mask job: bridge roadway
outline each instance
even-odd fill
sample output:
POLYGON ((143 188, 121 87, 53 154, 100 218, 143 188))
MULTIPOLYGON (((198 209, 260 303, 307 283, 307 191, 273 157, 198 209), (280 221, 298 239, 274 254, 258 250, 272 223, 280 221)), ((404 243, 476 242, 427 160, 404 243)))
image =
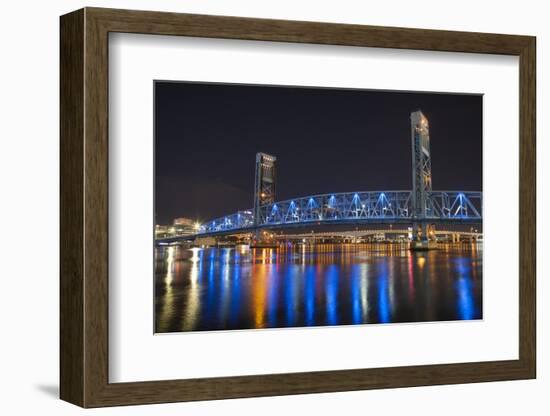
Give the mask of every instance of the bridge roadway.
MULTIPOLYGON (((404 235, 407 236, 410 231, 407 229, 393 229, 387 230, 365 230, 343 231, 334 231, 314 233, 288 234, 278 234, 273 237, 279 240, 288 240, 311 239, 336 238, 356 239, 381 234, 385 235, 390 234, 404 235)), ((437 230, 435 232, 435 236, 447 236, 456 235, 466 237, 477 240, 482 238, 482 233, 478 232, 437 230)))

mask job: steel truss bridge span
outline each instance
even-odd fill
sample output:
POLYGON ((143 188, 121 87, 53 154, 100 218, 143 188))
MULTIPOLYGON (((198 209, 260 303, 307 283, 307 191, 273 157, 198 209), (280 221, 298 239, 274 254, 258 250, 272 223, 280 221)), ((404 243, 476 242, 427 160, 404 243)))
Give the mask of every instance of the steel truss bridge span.
MULTIPOLYGON (((381 191, 340 193, 309 196, 271 203, 260 206, 257 221, 253 209, 245 210, 200 224, 197 236, 235 233, 251 231, 263 228, 279 228, 334 224, 391 223, 411 223, 415 221, 412 198, 412 191, 403 190, 399 191, 381 191)), ((452 224, 469 223, 480 223, 482 219, 482 193, 469 191, 429 191, 426 196, 426 210, 422 220, 434 223, 448 223, 452 224)))

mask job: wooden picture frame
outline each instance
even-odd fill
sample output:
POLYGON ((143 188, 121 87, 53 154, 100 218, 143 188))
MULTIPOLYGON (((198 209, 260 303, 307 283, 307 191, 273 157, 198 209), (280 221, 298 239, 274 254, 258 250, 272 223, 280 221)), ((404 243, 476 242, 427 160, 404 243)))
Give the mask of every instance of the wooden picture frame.
POLYGON ((535 135, 535 37, 524 36, 428 30, 322 23, 91 8, 86 8, 61 16, 60 62, 61 70, 60 112, 61 153, 60 332, 60 395, 62 399, 83 407, 92 407, 342 391, 536 378, 535 275, 536 222, 535 135), (355 46, 510 55, 519 56, 520 171, 519 334, 519 359, 514 360, 297 373, 122 383, 109 383, 108 374, 108 115, 108 35, 115 32, 355 46))

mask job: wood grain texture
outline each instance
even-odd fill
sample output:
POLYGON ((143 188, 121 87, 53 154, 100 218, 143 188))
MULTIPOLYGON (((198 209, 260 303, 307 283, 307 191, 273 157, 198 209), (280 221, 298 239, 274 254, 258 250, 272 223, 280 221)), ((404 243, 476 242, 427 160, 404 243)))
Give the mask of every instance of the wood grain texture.
POLYGON ((85 382, 85 407, 96 401, 108 380, 108 164, 108 32, 100 28, 100 22, 85 10, 85 60, 86 64, 84 69, 85 89, 84 97, 85 101, 84 155, 86 168, 84 175, 85 192, 84 201, 85 217, 84 221, 85 239, 84 273, 85 303, 84 307, 85 315, 84 329, 86 336, 84 356, 86 365, 85 382))
POLYGON ((520 167, 519 193, 520 197, 519 216, 520 249, 519 268, 519 303, 520 307, 519 328, 520 343, 519 348, 520 359, 528 369, 532 378, 536 378, 536 41, 534 37, 523 50, 520 55, 520 102, 519 106, 520 120, 520 141, 519 145, 520 167))
POLYGON ((60 23, 60 144, 61 151, 60 156, 60 398, 82 406, 84 402, 83 379, 85 372, 82 352, 84 348, 84 322, 83 307, 84 301, 83 278, 84 233, 83 224, 83 200, 84 190, 83 183, 84 161, 83 154, 84 122, 83 105, 84 81, 83 77, 84 61, 84 12, 80 10, 63 18, 60 23))
POLYGON ((535 37, 350 25, 105 9, 87 8, 62 17, 61 23, 61 276, 61 395, 63 399, 84 407, 90 407, 339 391, 535 378, 536 373, 535 292, 535 37), (282 374, 128 383, 108 383, 108 47, 108 32, 116 32, 356 46, 515 55, 520 56, 520 268, 519 273, 520 297, 519 360, 282 374))

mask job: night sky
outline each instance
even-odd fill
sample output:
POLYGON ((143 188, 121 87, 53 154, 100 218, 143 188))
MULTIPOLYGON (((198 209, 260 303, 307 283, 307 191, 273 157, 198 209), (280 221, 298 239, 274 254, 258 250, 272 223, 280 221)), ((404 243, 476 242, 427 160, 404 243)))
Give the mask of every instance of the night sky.
POLYGON ((412 189, 411 160, 410 113, 421 109, 429 121, 433 184, 433 190, 482 190, 482 95, 468 95, 286 87, 170 82, 155 82, 155 200, 156 224, 171 223, 174 217, 187 217, 203 221, 253 207, 255 153, 260 151, 277 156, 277 200, 325 193, 412 189))

